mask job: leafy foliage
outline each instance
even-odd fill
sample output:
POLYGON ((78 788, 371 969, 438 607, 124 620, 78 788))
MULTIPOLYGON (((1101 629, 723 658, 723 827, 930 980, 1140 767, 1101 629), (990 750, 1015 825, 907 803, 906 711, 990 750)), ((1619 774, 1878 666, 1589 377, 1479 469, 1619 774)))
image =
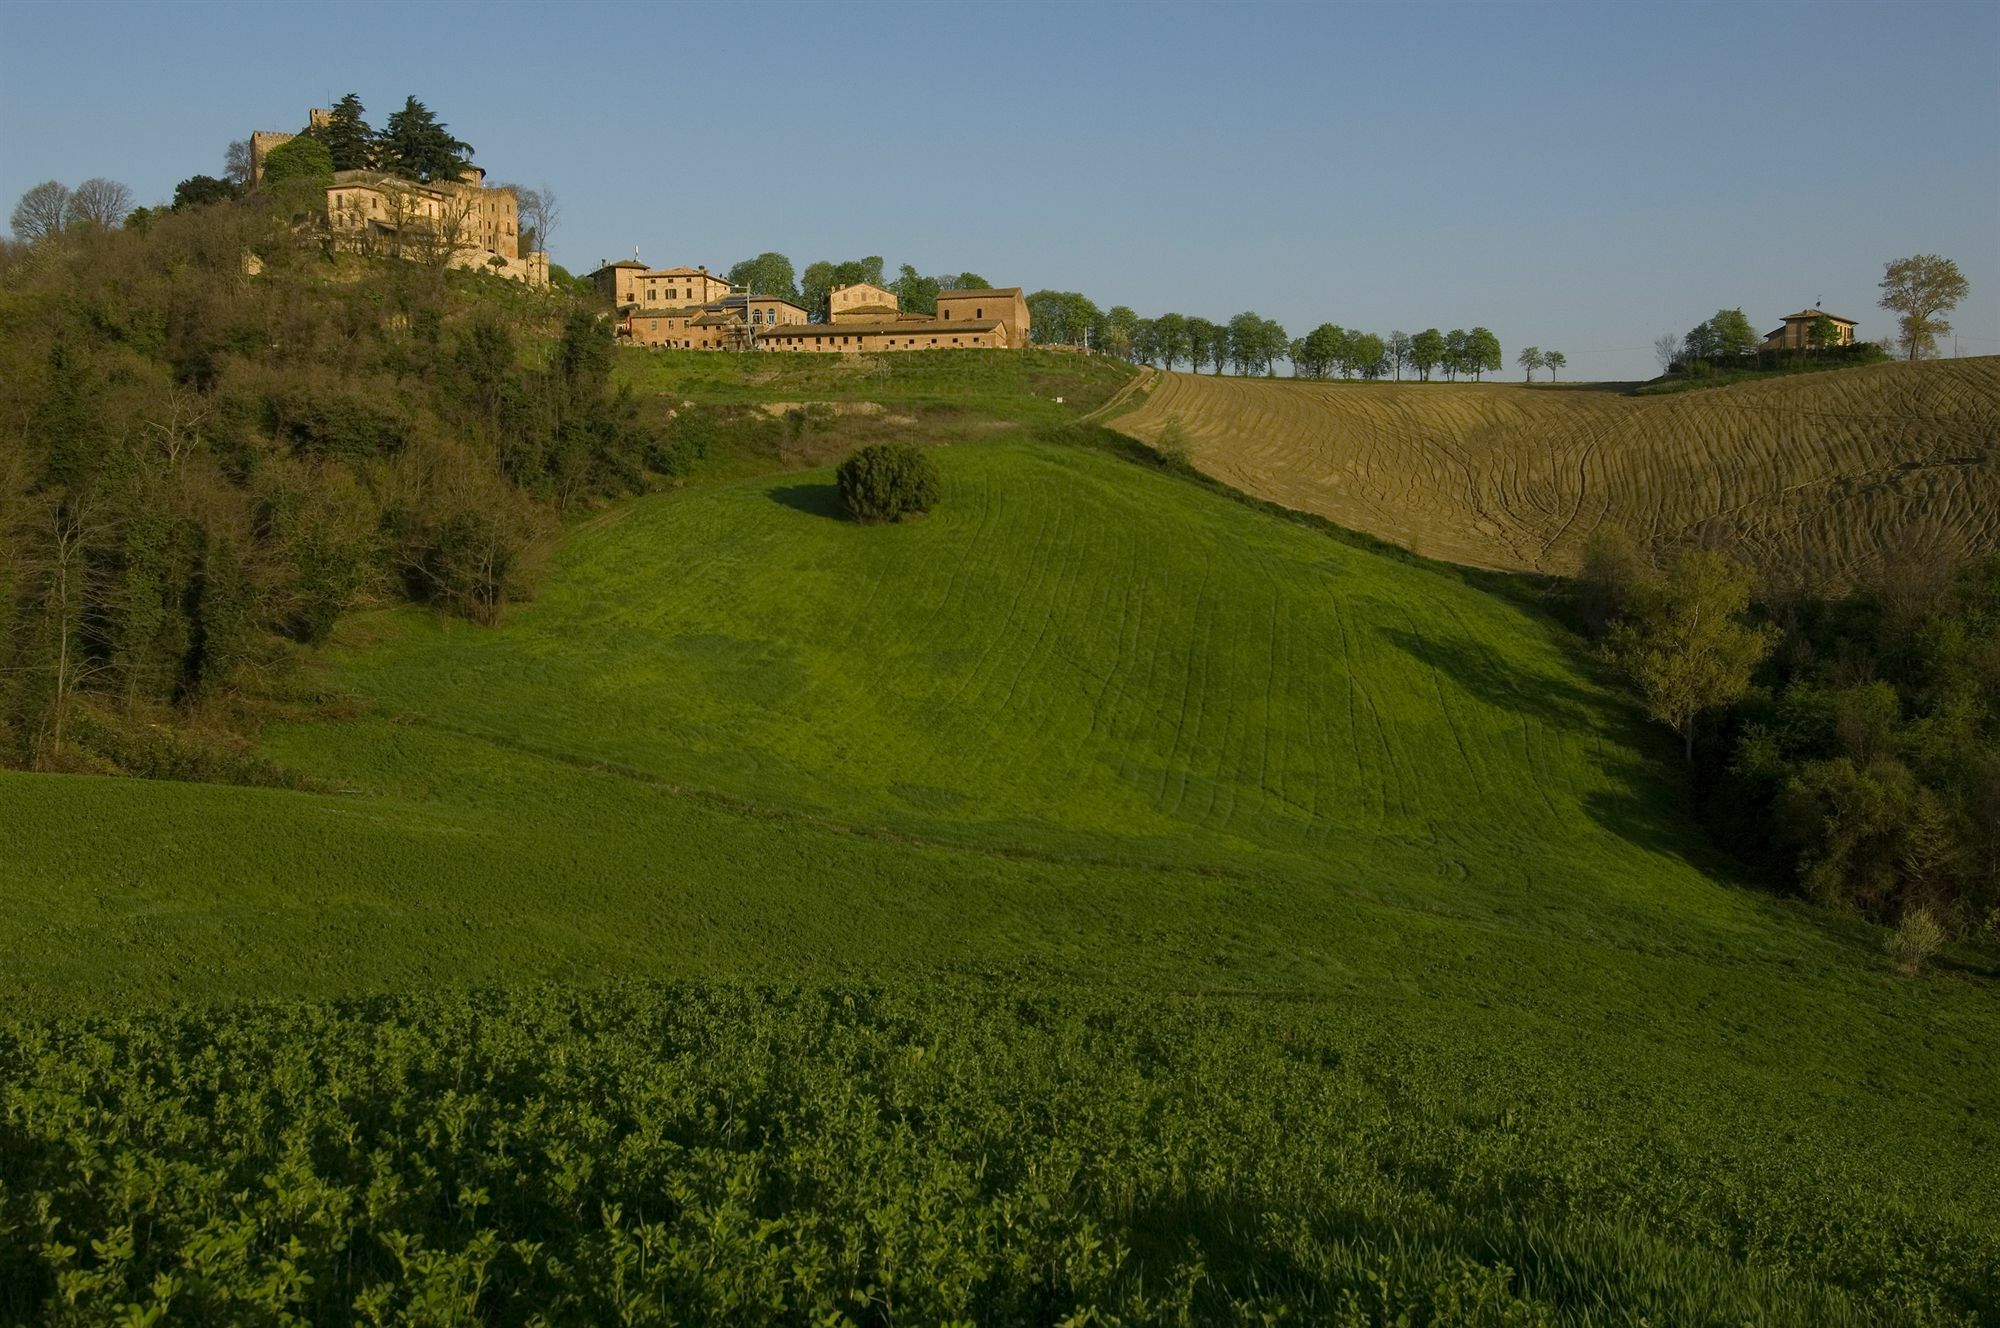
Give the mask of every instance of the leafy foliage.
MULTIPOLYGON (((197 709, 283 669, 285 639, 320 641, 344 607, 398 590, 485 622, 523 585, 519 552, 558 510, 647 486, 649 475, 674 469, 673 452, 611 385, 608 333, 583 306, 550 296, 527 323, 529 346, 486 310, 477 278, 441 279, 391 264, 366 283, 326 282, 315 254, 268 215, 245 206, 160 214, 148 228, 79 237, 51 264, 10 269, 0 296, 10 332, 0 353, 0 405, 27 425, 11 468, 0 469, 0 510, 10 570, 0 581, 0 632, 17 643, 0 682, 0 747, 5 759, 58 766, 73 758, 56 736, 77 693, 197 709), (267 269, 254 284, 240 277, 243 252, 262 251, 267 269)), ((268 158, 281 177, 289 159, 326 156, 322 143, 292 139, 268 158)))
POLYGON ((276 187, 291 181, 300 181, 317 185, 332 184, 334 168, 333 160, 326 146, 315 139, 299 136, 280 144, 264 155, 262 166, 262 182, 269 187, 276 187))
POLYGON ((1992 1231, 1927 1225, 1860 1186, 1839 1159, 1753 1126, 1717 1158, 1671 1129, 1601 1136, 1586 1100, 1555 1081, 1536 1111, 1506 1106, 1470 1063, 1331 1028, 1310 1010, 1051 993, 627 985, 596 992, 444 995, 4 1028, 0 1033, 0 1225, 0 1314, 75 1323, 146 1314, 206 1321, 590 1323, 1229 1322, 1580 1324, 1641 1306, 1654 1322, 1971 1323, 1991 1302, 1992 1231))
POLYGON ((864 522, 897 521, 927 512, 940 500, 942 484, 936 464, 925 450, 909 444, 876 444, 859 449, 837 468, 836 479, 843 505, 852 516, 864 522))
POLYGON ((1719 552, 1703 550, 1681 555, 1659 580, 1643 580, 1631 587, 1622 618, 1612 624, 1605 643, 1605 658, 1632 681, 1652 716, 1682 736, 1691 761, 1699 716, 1739 699, 1749 688, 1754 670, 1775 645, 1776 629, 1747 625, 1742 618, 1749 605, 1753 576, 1750 568, 1719 552))
MULTIPOLYGON (((374 143, 374 164, 395 175, 422 182, 459 180, 466 173, 467 161, 473 151, 472 146, 456 138, 426 105, 409 95, 403 108, 391 114, 374 143)), ((355 108, 357 116, 360 108, 357 100, 355 108)))

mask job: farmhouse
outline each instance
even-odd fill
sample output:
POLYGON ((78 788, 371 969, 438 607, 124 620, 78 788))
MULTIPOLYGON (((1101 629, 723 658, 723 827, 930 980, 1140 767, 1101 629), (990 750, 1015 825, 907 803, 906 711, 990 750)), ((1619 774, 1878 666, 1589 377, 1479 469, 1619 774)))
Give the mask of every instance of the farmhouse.
POLYGON ((617 316, 616 335, 620 340, 634 345, 680 349, 750 349, 754 341, 759 349, 768 330, 784 326, 805 326, 809 314, 803 307, 783 298, 760 295, 730 295, 704 304, 672 307, 626 306, 617 316))
POLYGON ((1834 324, 1835 335, 1831 345, 1851 345, 1854 340, 1855 321, 1827 314, 1815 307, 1785 316, 1781 326, 1768 334, 1760 349, 1769 350, 1794 350, 1818 348, 1811 335, 1814 325, 1824 316, 1834 324))
POLYGON ((855 283, 829 291, 827 321, 813 324, 807 310, 793 301, 773 296, 732 293, 729 284, 703 267, 651 268, 637 259, 603 262, 588 278, 614 308, 615 334, 620 343, 651 348, 820 352, 866 352, 930 349, 1011 349, 1028 345, 1031 315, 1020 287, 941 291, 935 314, 902 311, 896 291, 871 283, 855 283))

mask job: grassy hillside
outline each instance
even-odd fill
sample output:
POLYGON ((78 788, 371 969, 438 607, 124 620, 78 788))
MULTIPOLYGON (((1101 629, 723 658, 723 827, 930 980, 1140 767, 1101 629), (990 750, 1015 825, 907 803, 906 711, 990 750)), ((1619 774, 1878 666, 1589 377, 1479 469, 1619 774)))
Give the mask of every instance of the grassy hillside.
POLYGON ((1572 572, 1592 529, 1610 520, 1662 549, 1719 539, 1777 578, 1840 580, 1869 570, 1884 549, 1912 536, 1961 554, 2000 547, 2000 357, 1916 365, 1895 364, 1784 378, 1658 398, 1589 388, 1487 384, 1323 384, 1166 375, 1118 426, 1149 442, 1178 420, 1200 468, 1245 491, 1453 561, 1494 568, 1572 572))
MULTIPOLYGON (((290 1303, 324 1316, 376 1294, 390 1318, 431 1290, 510 1323, 553 1305, 580 1319, 795 1321, 1173 1319, 1461 1322, 1965 1322, 1998 1312, 1994 989, 1972 955, 1928 984, 1894 978, 1870 933, 1733 886, 1676 804, 1663 754, 1546 621, 1441 569, 1344 545, 1101 451, 1013 436, 940 449, 947 497, 928 521, 868 529, 837 518, 827 469, 701 485, 608 512, 561 542, 537 597, 493 631, 403 608, 345 620, 317 681, 352 718, 274 726, 264 751, 341 794, 0 774, 0 993, 19 1018, 0 1042, 9 1178, 0 1216, 28 1232, 42 1194, 72 1233, 108 1233, 98 1305, 125 1303, 219 1230, 246 1232, 240 1258, 190 1295, 238 1313, 271 1278, 313 1277, 290 1303), (122 1150, 135 1177, 115 1198, 91 1180, 100 1152, 122 1150), (204 1107, 160 1095, 195 1056, 204 1107), (138 1211, 157 1235, 120 1257, 115 1232, 138 1211), (234 1008, 242 996, 350 1003, 234 1008)), ((27 1315, 64 1266, 45 1236, 13 1249, 7 1311, 27 1315)), ((673 394, 704 370, 663 359, 621 366, 673 394)))

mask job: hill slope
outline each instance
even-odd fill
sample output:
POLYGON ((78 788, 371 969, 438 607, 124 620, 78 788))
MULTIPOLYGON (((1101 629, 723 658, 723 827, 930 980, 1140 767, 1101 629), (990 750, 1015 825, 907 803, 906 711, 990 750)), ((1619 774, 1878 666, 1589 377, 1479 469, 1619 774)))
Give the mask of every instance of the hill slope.
MULTIPOLYGON (((1281 1307, 1315 1322, 1364 1292, 1383 1314, 1511 1305, 1559 1321, 1937 1321, 1989 1311, 1999 1090, 1983 1068, 2000 1014, 1980 979, 1895 980, 1870 936, 1716 880, 1653 743, 1543 619, 1444 570, 1342 544, 1101 451, 1018 440, 939 449, 947 497, 926 522, 868 529, 837 519, 825 469, 669 494, 624 507, 564 540, 538 598, 491 631, 401 608, 343 623, 324 682, 359 699, 354 719, 274 728, 266 751, 347 794, 0 774, 0 995, 17 1012, 133 1012, 246 997, 405 993, 385 1003, 230 1013, 0 1037, 27 1197, 47 1186, 71 1231, 110 1232, 74 1093, 173 1121, 151 1086, 193 1054, 215 1099, 311 1126, 247 1144, 160 1122, 119 1143, 154 1169, 237 1167, 153 1207, 269 1235, 340 1227, 359 1257, 314 1272, 328 1313, 377 1275, 415 1287, 382 1243, 413 1228, 455 1252, 484 1239, 450 1196, 490 1194, 498 1239, 550 1241, 486 1292, 496 1320, 567 1302, 581 1320, 613 1314, 605 1241, 642 1240, 677 1253, 626 1273, 664 1305, 732 1321, 783 1321, 893 1293, 919 1317, 1052 1317, 1096 1305, 1139 1322, 1173 1317, 1163 1287, 1182 1287, 1198 1321, 1281 1307), (669 978, 675 987, 452 1002, 464 985, 669 978), (349 1197, 306 1212, 260 1179, 301 1162, 349 1197), (482 1103, 411 1155, 411 1113, 453 1110, 482 1103), (412 1202, 366 1220, 391 1162, 412 1202)), ((13 1286, 51 1276, 31 1258, 13 1286)))
POLYGON ((1245 491, 1450 560, 1484 567, 1564 573, 1574 570, 1592 529, 1615 521, 1660 548, 1719 538, 1775 576, 1842 579, 1863 571, 1909 533, 1958 551, 2000 548, 2000 357, 1917 365, 1889 364, 1657 397, 1632 397, 1609 391, 1500 384, 1325 384, 1168 374, 1115 426, 1149 442, 1178 420, 1200 468, 1245 491))

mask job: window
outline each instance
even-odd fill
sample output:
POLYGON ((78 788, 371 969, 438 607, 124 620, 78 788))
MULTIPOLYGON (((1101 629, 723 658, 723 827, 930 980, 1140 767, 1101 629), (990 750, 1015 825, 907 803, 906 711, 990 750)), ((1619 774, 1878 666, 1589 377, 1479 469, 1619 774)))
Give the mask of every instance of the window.
POLYGON ((975 318, 983 318, 983 308, 975 308, 975 318))

